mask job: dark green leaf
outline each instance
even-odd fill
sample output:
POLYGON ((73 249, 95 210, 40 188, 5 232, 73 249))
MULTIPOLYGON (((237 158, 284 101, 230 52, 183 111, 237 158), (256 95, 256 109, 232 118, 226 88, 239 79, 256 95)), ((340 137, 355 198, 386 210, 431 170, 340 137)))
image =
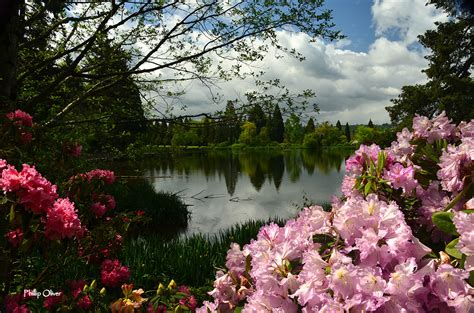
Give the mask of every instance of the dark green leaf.
POLYGON ((432 220, 433 222, 438 228, 439 229, 448 234, 455 235, 459 235, 456 230, 456 228, 452 220, 453 216, 453 213, 449 212, 438 212, 434 214, 433 213, 432 220))

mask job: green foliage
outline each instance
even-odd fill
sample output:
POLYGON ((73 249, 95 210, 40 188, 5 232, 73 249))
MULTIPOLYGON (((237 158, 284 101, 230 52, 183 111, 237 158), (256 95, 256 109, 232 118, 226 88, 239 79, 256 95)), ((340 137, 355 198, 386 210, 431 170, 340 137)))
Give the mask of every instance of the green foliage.
POLYGON ((142 234, 149 233, 162 235, 175 234, 186 229, 190 217, 190 213, 187 206, 180 197, 175 194, 161 191, 157 192, 149 181, 144 179, 132 179, 124 184, 117 184, 113 193, 117 201, 118 206, 116 210, 119 212, 132 212, 143 211, 146 222, 144 225, 139 225, 139 229, 132 229, 133 233, 138 231, 142 234))
POLYGON ((349 125, 346 121, 345 130, 345 134, 347 142, 351 142, 351 134, 350 130, 349 125))
POLYGON ((246 121, 241 127, 242 131, 239 137, 239 143, 245 144, 248 145, 252 145, 255 143, 257 132, 257 128, 255 124, 251 122, 246 121))
POLYGON ((298 143, 298 144, 302 142, 304 134, 304 130, 302 126, 300 121, 300 117, 293 113, 292 113, 285 123, 285 138, 287 142, 292 143, 298 143))
POLYGON ((270 121, 270 138, 275 141, 279 143, 283 142, 284 136, 285 128, 282 116, 279 105, 277 104, 276 103, 272 117, 270 121))
POLYGON ((250 110, 248 114, 248 122, 249 122, 253 123, 256 127, 256 133, 259 134, 261 129, 267 124, 267 118, 260 105, 259 104, 255 104, 250 110))
POLYGON ((315 127, 313 118, 310 118, 308 121, 306 126, 305 129, 304 133, 307 134, 309 134, 315 131, 315 127))

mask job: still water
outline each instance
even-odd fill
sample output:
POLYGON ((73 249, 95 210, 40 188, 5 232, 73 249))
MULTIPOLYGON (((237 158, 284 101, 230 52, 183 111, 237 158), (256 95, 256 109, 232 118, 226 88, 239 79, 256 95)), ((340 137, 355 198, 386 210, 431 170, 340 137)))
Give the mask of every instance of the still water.
POLYGON ((253 219, 267 219, 271 217, 289 218, 296 215, 298 208, 302 207, 305 198, 314 203, 329 202, 332 195, 337 194, 344 175, 344 161, 351 151, 337 150, 316 151, 310 150, 271 151, 256 150, 237 152, 227 151, 207 151, 174 153, 166 152, 155 156, 140 165, 142 175, 151 181, 156 189, 179 194, 189 206, 191 217, 186 234, 201 233, 212 234, 238 223, 253 219))

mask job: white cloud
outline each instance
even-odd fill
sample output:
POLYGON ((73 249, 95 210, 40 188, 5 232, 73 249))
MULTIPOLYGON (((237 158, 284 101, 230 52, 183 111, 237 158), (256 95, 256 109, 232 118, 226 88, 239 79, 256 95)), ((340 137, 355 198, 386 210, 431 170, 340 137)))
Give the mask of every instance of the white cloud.
MULTIPOLYGON (((375 26, 376 38, 366 52, 357 52, 350 50, 350 41, 346 39, 335 43, 327 43, 320 41, 310 43, 308 37, 301 33, 295 34, 284 31, 278 32, 278 38, 283 46, 296 49, 307 57, 303 63, 290 57, 277 58, 278 52, 272 50, 259 66, 266 70, 267 79, 280 79, 283 84, 295 93, 309 88, 315 91, 317 95, 316 101, 319 105, 321 113, 315 117, 320 121, 328 120, 334 123, 338 120, 351 123, 367 123, 370 118, 377 123, 390 122, 385 107, 391 104, 389 99, 397 97, 402 86, 423 83, 426 79, 421 70, 427 66, 424 56, 429 52, 423 49, 410 49, 411 45, 417 40, 417 36, 426 30, 435 27, 434 22, 446 20, 446 16, 430 6, 425 6, 423 0, 374 0, 372 8, 373 22, 375 26)), ((191 114, 214 111, 221 108, 209 104, 209 93, 197 82, 185 85, 188 92, 180 100, 187 105, 187 114, 191 114)), ((246 91, 255 89, 254 80, 248 80, 220 83, 218 92, 226 99, 234 99, 244 95, 246 91)), ((176 110, 177 114, 183 113, 176 110)))

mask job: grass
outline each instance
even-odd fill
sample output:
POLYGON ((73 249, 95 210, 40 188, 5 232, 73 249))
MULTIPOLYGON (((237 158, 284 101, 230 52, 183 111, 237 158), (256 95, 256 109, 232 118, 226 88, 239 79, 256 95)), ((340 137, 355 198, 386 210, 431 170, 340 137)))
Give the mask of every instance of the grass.
MULTIPOLYGON (((139 237, 132 239, 126 243, 120 258, 122 262, 130 267, 132 275, 131 281, 137 286, 150 289, 155 288, 159 282, 168 281, 172 278, 180 284, 185 284, 196 287, 211 285, 217 269, 225 267, 226 254, 232 242, 238 243, 242 246, 249 243, 251 239, 255 238, 260 228, 272 221, 250 221, 243 224, 236 225, 214 236, 196 235, 189 237, 175 239, 168 241, 155 236, 139 237)), ((281 220, 272 220, 282 226, 285 221, 281 220)))
POLYGON ((142 234, 170 235, 179 233, 187 228, 188 222, 190 217, 190 213, 187 206, 179 196, 173 193, 158 191, 160 192, 156 192, 151 182, 145 179, 136 179, 128 181, 126 184, 118 184, 114 194, 118 204, 118 211, 127 212, 140 210, 145 212, 145 216, 150 219, 150 222, 144 225, 140 225, 140 228, 136 231, 142 234))

